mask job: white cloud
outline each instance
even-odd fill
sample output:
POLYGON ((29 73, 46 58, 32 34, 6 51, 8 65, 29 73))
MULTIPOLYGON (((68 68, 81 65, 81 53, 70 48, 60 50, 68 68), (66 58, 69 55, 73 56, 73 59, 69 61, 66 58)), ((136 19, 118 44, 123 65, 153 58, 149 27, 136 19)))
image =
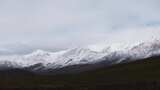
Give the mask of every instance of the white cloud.
POLYGON ((21 43, 25 43, 33 47, 46 48, 52 48, 50 49, 59 48, 69 48, 67 47, 86 45, 106 41, 112 42, 117 41, 121 41, 124 39, 118 38, 122 36, 120 33, 127 33, 123 35, 128 37, 126 41, 130 41, 132 38, 136 39, 141 38, 145 38, 159 34, 159 28, 155 28, 154 24, 159 25, 160 23, 160 5, 159 7, 160 1, 158 0, 1 0, 0 3, 0 46, 7 44, 17 43, 17 44, 21 43), (151 27, 157 29, 155 34, 146 30, 146 29, 151 27), (136 34, 140 34, 138 38, 136 38, 136 34), (142 32, 139 28, 143 29, 142 32), (138 28, 137 30, 134 28, 138 28), (153 25, 149 26, 146 25, 153 25))

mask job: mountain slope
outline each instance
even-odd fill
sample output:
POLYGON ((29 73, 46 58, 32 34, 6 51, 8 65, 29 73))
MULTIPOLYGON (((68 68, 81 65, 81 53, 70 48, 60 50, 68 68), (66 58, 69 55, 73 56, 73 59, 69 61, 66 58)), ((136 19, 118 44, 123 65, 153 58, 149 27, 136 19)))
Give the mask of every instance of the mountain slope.
POLYGON ((97 46, 99 45, 79 48, 75 48, 62 51, 58 52, 50 52, 39 50, 27 55, 22 55, 4 56, 0 56, 0 65, 1 69, 8 68, 17 68, 22 69, 27 68, 31 70, 32 71, 45 71, 68 67, 68 66, 87 65, 92 65, 104 62, 106 66, 120 63, 125 62, 129 62, 134 60, 146 58, 158 55, 160 55, 160 40, 156 40, 158 39, 151 41, 140 42, 135 44, 130 45, 126 44, 122 44, 106 45, 102 45, 105 47, 97 46), (101 47, 101 49, 98 48, 101 47))
POLYGON ((160 88, 160 58, 158 55, 157 57, 153 57, 141 60, 135 61, 128 63, 119 64, 108 67, 100 68, 95 70, 77 73, 68 74, 52 75, 45 75, 33 74, 32 72, 19 70, 4 70, 0 72, 0 87, 4 87, 5 88, 9 87, 18 88, 32 88, 47 89, 47 88, 51 89, 74 90, 89 90, 105 89, 110 90, 159 90, 160 88))

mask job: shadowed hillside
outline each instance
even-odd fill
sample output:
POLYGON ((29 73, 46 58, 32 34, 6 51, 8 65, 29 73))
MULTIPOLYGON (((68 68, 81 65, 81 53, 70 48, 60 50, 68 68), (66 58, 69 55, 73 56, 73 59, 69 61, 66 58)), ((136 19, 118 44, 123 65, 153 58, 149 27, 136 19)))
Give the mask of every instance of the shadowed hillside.
POLYGON ((72 90, 89 90, 87 89, 96 90, 106 89, 109 90, 159 90, 160 88, 160 57, 154 57, 146 59, 137 61, 136 61, 129 63, 125 63, 109 67, 101 68, 95 70, 77 73, 68 74, 52 75, 40 75, 36 74, 23 70, 16 69, 14 70, 4 70, 0 72, 0 85, 1 89, 12 88, 16 88, 15 89, 19 88, 23 89, 25 88, 32 89, 36 89, 43 90, 48 89, 65 90, 63 89, 72 90))

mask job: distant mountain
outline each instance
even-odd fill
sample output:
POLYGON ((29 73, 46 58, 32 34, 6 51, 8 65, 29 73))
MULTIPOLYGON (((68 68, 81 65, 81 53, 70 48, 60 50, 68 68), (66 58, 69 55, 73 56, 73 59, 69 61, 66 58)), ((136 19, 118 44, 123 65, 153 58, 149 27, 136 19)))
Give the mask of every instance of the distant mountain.
POLYGON ((16 69, 0 70, 0 88, 4 90, 11 89, 16 89, 22 90, 26 89, 33 90, 42 90, 40 89, 49 90, 47 89, 56 90, 159 90, 160 88, 160 56, 155 56, 157 57, 151 57, 146 59, 142 59, 140 60, 127 63, 123 63, 114 65, 107 67, 100 68, 88 71, 75 73, 65 74, 67 73, 55 75, 43 75, 34 73, 27 70, 16 69))
POLYGON ((49 52, 41 50, 38 50, 30 54, 26 55, 6 55, 0 56, 0 69, 16 68, 19 69, 25 69, 36 72, 48 72, 66 68, 70 68, 75 71, 81 71, 89 69, 96 67, 109 66, 115 64, 127 62, 131 62, 132 61, 141 59, 155 56, 160 55, 160 40, 156 40, 158 39, 151 41, 146 41, 133 44, 117 44, 109 45, 105 44, 100 46, 98 45, 94 45, 86 47, 75 48, 57 52, 49 52), (74 68, 76 67, 77 69, 74 68))

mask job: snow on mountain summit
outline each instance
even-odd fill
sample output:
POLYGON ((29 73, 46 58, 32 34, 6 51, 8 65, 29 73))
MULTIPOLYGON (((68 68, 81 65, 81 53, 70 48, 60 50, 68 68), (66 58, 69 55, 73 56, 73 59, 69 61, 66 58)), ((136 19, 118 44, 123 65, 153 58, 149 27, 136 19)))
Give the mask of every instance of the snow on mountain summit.
POLYGON ((61 68, 66 66, 84 64, 90 64, 100 62, 105 60, 107 62, 112 62, 112 64, 120 63, 124 60, 135 60, 150 57, 156 55, 160 55, 160 40, 157 39, 152 41, 148 41, 132 44, 128 44, 122 43, 109 45, 109 44, 92 45, 85 47, 75 48, 57 52, 51 52, 40 50, 36 50, 36 51, 26 55, 18 55, 4 56, 0 56, 0 67, 4 67, 21 68, 30 67, 38 64, 43 66, 39 66, 42 67, 46 69, 48 68, 50 69, 61 68))

